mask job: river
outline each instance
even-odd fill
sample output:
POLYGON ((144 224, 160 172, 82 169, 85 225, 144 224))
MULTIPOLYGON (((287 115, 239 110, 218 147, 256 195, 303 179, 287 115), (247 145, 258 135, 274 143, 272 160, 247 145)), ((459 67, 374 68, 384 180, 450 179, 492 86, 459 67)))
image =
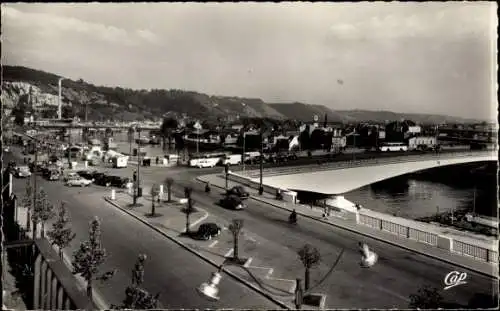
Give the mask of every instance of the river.
MULTIPOLYGON (((497 218, 497 188, 495 180, 490 174, 486 177, 480 174, 472 174, 468 175, 462 172, 462 177, 458 178, 450 174, 450 170, 437 169, 418 174, 411 174, 391 179, 364 187, 345 194, 346 199, 373 210, 413 219, 430 216, 447 211, 455 210, 465 210, 474 211, 480 215, 497 218)), ((454 168, 456 175, 460 175, 460 168, 454 168)))

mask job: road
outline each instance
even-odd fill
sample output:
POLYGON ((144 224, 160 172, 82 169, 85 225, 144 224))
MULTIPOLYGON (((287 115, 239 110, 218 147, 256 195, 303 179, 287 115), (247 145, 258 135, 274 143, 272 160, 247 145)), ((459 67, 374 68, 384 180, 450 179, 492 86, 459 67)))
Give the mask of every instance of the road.
MULTIPOLYGON (((214 189, 208 198, 203 191, 203 185, 192 182, 196 175, 213 172, 214 169, 200 170, 192 169, 141 167, 141 179, 144 185, 161 182, 168 176, 173 177, 176 185, 174 190, 178 193, 182 193, 182 187, 189 185, 195 187, 194 199, 205 209, 226 223, 236 217, 245 220, 245 230, 252 234, 259 242, 259 250, 266 262, 288 278, 302 277, 303 270, 295 251, 307 242, 317 247, 322 255, 322 261, 318 267, 313 270, 312 284, 316 283, 326 273, 341 249, 347 249, 338 267, 315 292, 328 293, 327 304, 328 308, 408 308, 408 297, 424 285, 430 285, 440 290, 444 287, 443 280, 446 274, 455 270, 468 273, 467 284, 441 292, 446 302, 458 304, 465 306, 479 295, 491 295, 498 287, 498 283, 489 278, 467 270, 349 232, 303 218, 299 219, 299 227, 290 227, 286 221, 288 213, 278 209, 250 200, 248 209, 238 212, 225 210, 214 204, 220 197, 220 192, 214 189), (359 257, 357 241, 365 241, 379 254, 380 260, 374 268, 369 270, 358 267, 359 257)), ((115 215, 102 215, 108 219, 119 219, 120 223, 135 223, 124 219, 113 212, 106 212, 115 215)), ((133 168, 111 170, 117 175, 130 176, 133 168)), ((87 220, 93 216, 98 211, 87 214, 87 220)), ((123 235, 138 229, 123 230, 123 235)), ((134 257, 129 259, 129 267, 133 264, 134 257)), ((209 268, 202 278, 211 273, 209 268)), ((128 240, 123 247, 127 248, 130 244, 128 240)), ((147 236, 152 235, 144 232, 139 235, 147 236)), ((494 306, 490 300, 491 304, 482 307, 494 306)), ((214 170, 222 171, 221 167, 214 170)))
MULTIPOLYGON (((248 208, 241 212, 229 211, 207 201, 215 202, 220 198, 221 192, 214 189, 210 196, 212 200, 207 200, 203 184, 197 184, 194 199, 211 213, 227 221, 236 217, 244 220, 246 230, 257 234, 264 242, 269 241, 282 255, 281 260, 275 260, 277 267, 283 267, 290 263, 285 269, 301 277, 300 265, 295 251, 303 245, 309 243, 317 247, 322 255, 322 262, 315 273, 316 281, 328 271, 341 249, 347 249, 335 272, 315 291, 328 293, 329 297, 327 304, 329 308, 408 308, 408 297, 425 284, 442 289, 445 275, 454 270, 468 273, 468 285, 459 286, 447 291, 441 291, 447 302, 466 305, 478 294, 492 294, 498 287, 498 282, 473 272, 371 239, 306 218, 300 218, 299 226, 290 226, 286 221, 290 213, 253 200, 248 201, 248 208), (358 241, 365 241, 379 254, 380 260, 374 269, 366 270, 359 267, 358 241)), ((190 180, 191 175, 186 178, 177 178, 177 185, 194 185, 190 180)))
MULTIPOLYGON (((184 308, 193 309, 218 308, 277 309, 276 305, 259 294, 227 276, 220 284, 221 300, 216 303, 209 302, 198 295, 195 291, 195 287, 207 280, 215 268, 133 218, 112 207, 103 200, 95 201, 95 191, 103 191, 100 187, 94 186, 87 188, 68 188, 63 186, 61 182, 49 182, 39 177, 37 184, 45 190, 50 200, 54 203, 65 201, 70 213, 72 221, 72 229, 77 235, 70 248, 70 254, 79 246, 80 242, 88 238, 88 225, 95 215, 102 220, 103 244, 109 255, 101 270, 106 271, 118 268, 118 272, 111 280, 104 284, 96 284, 101 294, 105 297, 109 304, 119 304, 124 298, 124 289, 130 282, 130 272, 139 253, 146 253, 148 257, 145 268, 145 288, 152 293, 160 292, 160 300, 163 308, 184 308)), ((24 194, 25 179, 14 179, 14 190, 20 199, 24 194)), ((6 154, 3 160, 10 161, 11 155, 6 154)))
MULTIPOLYGON (((408 251, 309 219, 299 218, 300 225, 292 228, 286 221, 289 213, 249 199, 247 209, 239 212, 224 209, 214 204, 221 196, 221 192, 214 188, 209 196, 204 192, 204 185, 192 181, 196 176, 209 170, 190 170, 141 168, 141 178, 144 185, 150 185, 156 182, 162 182, 167 175, 175 179, 174 191, 181 196, 183 186, 194 186, 193 199, 205 209, 226 223, 235 217, 245 220, 245 229, 261 242, 259 246, 262 250, 262 255, 277 272, 282 271, 287 278, 302 277, 303 269, 296 254, 297 249, 308 242, 320 250, 322 261, 318 268, 314 269, 312 284, 316 283, 328 270, 342 248, 346 250, 340 264, 328 279, 314 291, 328 294, 327 303, 328 308, 408 308, 409 295, 415 293, 424 285, 430 285, 440 290, 446 302, 466 306, 480 295, 490 295, 497 292, 498 282, 469 270, 458 267, 408 251), (375 268, 368 270, 358 267, 359 257, 357 245, 358 241, 365 241, 379 254, 380 260, 375 268), (454 270, 468 273, 467 284, 444 291, 444 276, 454 270)), ((487 307, 495 305, 493 301, 484 300, 487 307)), ((131 174, 126 170, 122 170, 119 174, 131 174)))

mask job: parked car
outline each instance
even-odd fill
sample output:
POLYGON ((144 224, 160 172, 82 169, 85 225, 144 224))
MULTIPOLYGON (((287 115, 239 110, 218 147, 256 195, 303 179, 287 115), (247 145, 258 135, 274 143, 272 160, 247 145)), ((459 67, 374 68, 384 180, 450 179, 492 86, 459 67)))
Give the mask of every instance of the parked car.
POLYGON ((90 180, 94 179, 94 176, 96 172, 92 172, 87 170, 81 170, 83 171, 79 171, 75 172, 81 177, 90 180))
POLYGON ((199 227, 197 231, 192 235, 193 238, 201 240, 210 240, 214 237, 220 236, 221 232, 221 227, 214 223, 204 223, 199 226, 199 227))
POLYGON ((237 196, 233 195, 228 195, 221 199, 219 203, 222 207, 230 209, 239 210, 241 210, 245 208, 246 207, 243 203, 241 198, 237 196))
POLYGON ((86 187, 84 186, 89 186, 94 181, 92 181, 79 176, 68 180, 66 183, 66 185, 71 187, 75 186, 86 187))
POLYGON ((52 181, 59 180, 60 178, 60 174, 58 170, 52 170, 48 173, 47 178, 48 180, 52 181))
POLYGON ((130 182, 130 180, 129 178, 125 178, 118 176, 107 176, 106 181, 106 185, 109 186, 121 188, 127 188, 127 186, 130 182))
POLYGON ((23 178, 30 177, 32 173, 31 172, 28 166, 19 166, 21 167, 17 167, 15 171, 15 176, 19 178, 23 178))
POLYGON ((95 173, 93 176, 94 182, 96 185, 105 186, 106 186, 107 178, 107 176, 103 173, 95 173))
POLYGON ((71 172, 64 176, 64 181, 66 182, 70 180, 71 179, 75 179, 80 177, 77 173, 73 172, 71 172))

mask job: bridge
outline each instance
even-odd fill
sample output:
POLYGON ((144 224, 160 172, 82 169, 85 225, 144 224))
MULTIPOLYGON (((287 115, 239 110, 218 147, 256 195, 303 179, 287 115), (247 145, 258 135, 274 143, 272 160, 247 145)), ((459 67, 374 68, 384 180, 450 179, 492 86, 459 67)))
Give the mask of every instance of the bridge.
POLYGON ((148 124, 138 124, 140 123, 118 125, 114 124, 105 124, 83 123, 75 123, 71 124, 67 123, 47 123, 45 124, 37 124, 36 126, 37 128, 56 129, 66 128, 77 129, 108 129, 128 129, 131 127, 141 130, 160 130, 160 124, 156 125, 148 124))
MULTIPOLYGON (((495 161, 499 160, 497 152, 474 151, 476 152, 467 152, 443 154, 430 154, 389 158, 383 158, 355 161, 338 162, 320 165, 297 167, 270 170, 263 173, 263 184, 272 187, 297 191, 310 192, 327 195, 340 195, 370 184, 395 177, 432 168, 469 163, 495 161)), ((252 181, 259 182, 259 171, 248 171, 245 175, 252 181)))

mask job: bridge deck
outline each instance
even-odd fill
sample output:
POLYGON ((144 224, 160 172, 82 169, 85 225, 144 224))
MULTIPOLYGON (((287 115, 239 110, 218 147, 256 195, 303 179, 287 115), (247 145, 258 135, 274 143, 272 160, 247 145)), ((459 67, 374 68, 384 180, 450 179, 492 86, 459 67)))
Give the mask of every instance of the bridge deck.
MULTIPOLYGON (((346 193, 364 186, 380 181, 406 174, 432 168, 467 163, 493 161, 499 160, 493 153, 465 157, 428 159, 420 161, 405 162, 367 166, 355 167, 324 171, 265 177, 263 179, 263 183, 267 185, 297 191, 305 191, 319 193, 329 195, 336 195, 346 193)), ((252 180, 258 181, 258 178, 252 180)))

